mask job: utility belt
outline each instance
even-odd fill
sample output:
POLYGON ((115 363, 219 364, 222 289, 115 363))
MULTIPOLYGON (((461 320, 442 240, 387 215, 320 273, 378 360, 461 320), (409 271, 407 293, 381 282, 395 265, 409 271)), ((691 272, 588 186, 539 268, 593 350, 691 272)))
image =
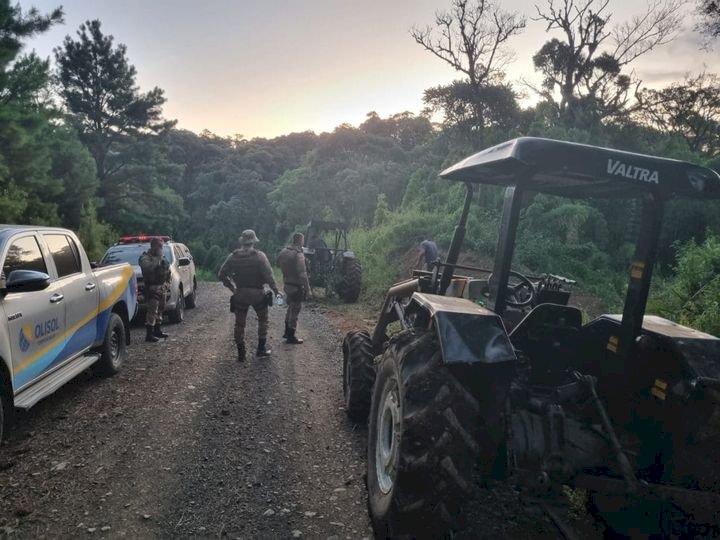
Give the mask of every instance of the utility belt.
MULTIPOLYGON (((255 286, 251 287, 247 286, 245 287, 240 287, 230 298, 230 311, 234 312, 247 309, 247 306, 264 304, 268 302, 266 294, 259 295, 255 302, 247 300, 241 302, 239 291, 239 289, 243 289, 255 291, 263 291, 264 288, 255 286)), ((272 296, 272 291, 269 291, 270 295, 272 296)))

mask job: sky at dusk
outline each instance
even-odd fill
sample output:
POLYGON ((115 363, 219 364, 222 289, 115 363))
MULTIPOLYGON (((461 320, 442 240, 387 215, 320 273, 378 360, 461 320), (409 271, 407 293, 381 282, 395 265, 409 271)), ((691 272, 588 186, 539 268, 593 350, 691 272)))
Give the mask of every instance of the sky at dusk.
MULTIPOLYGON (((409 33, 412 26, 432 23, 435 11, 448 7, 449 0, 103 0, 20 0, 23 9, 35 6, 44 13, 63 4, 66 22, 31 41, 27 46, 45 58, 86 19, 101 19, 104 31, 127 46, 130 62, 137 67, 139 86, 145 91, 157 85, 165 90, 168 101, 164 109, 166 118, 177 119, 179 127, 197 132, 207 129, 217 134, 270 137, 297 131, 329 131, 342 122, 358 125, 370 110, 383 116, 404 111, 420 112, 423 89, 452 81, 457 75, 450 68, 415 44, 409 33)), ((650 86, 662 86, 689 73, 720 70, 719 51, 701 51, 701 38, 692 31, 693 21, 688 17, 679 39, 634 63, 636 74, 650 86)), ((517 60, 506 68, 510 81, 525 79, 537 82, 530 58, 550 36, 542 23, 530 20, 524 33, 509 42, 517 60)), ((643 10, 644 0, 610 0, 616 22, 643 10)), ((503 0, 503 8, 534 16, 534 2, 503 0)))

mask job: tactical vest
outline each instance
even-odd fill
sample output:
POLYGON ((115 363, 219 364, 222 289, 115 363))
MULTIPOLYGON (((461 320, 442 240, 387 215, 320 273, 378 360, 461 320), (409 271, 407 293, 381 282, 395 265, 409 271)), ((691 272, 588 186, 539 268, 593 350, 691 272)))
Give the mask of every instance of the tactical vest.
POLYGON ((260 258, 259 253, 255 250, 247 252, 236 250, 229 262, 230 268, 229 274, 234 282, 237 288, 253 288, 262 289, 264 284, 263 273, 263 263, 260 258))
POLYGON ((298 258, 304 258, 301 248, 285 247, 278 256, 278 264, 280 267, 283 274, 283 280, 285 284, 300 286, 304 286, 304 279, 299 275, 298 268, 298 258))
POLYGON ((143 276, 144 281, 146 285, 161 285, 165 283, 167 276, 168 269, 167 265, 163 263, 162 255, 158 256, 153 255, 149 252, 145 252, 140 256, 139 263, 143 276))

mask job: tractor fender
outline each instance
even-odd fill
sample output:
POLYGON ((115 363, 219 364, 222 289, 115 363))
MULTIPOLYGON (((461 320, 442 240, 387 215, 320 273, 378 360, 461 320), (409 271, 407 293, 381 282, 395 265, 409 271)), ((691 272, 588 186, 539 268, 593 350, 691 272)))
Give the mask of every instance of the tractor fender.
POLYGON ((346 259, 354 259, 355 257, 354 252, 352 251, 349 250, 342 252, 342 257, 346 259))
POLYGON ((502 320, 497 314, 467 299, 415 292, 412 296, 405 314, 426 312, 428 318, 427 323, 433 325, 441 346, 442 359, 445 364, 500 364, 517 362, 517 357, 502 320))

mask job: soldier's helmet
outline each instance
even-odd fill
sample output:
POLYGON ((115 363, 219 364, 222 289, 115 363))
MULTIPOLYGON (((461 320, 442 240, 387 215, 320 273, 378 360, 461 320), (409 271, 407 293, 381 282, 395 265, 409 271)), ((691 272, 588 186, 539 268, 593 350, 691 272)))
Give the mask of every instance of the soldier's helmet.
POLYGON ((255 233, 253 229, 247 229, 242 232, 238 242, 242 245, 250 245, 260 242, 255 233))

